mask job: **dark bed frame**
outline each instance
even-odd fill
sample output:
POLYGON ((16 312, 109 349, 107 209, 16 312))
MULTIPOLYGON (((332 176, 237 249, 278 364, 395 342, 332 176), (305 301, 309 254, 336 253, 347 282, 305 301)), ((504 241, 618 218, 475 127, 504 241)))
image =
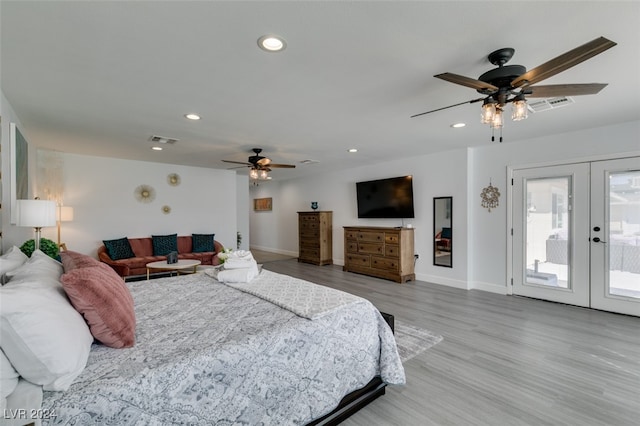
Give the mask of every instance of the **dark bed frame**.
MULTIPOLYGON (((386 391, 386 384, 382 382, 380 377, 376 376, 366 385, 362 388, 350 393, 343 398, 337 408, 330 413, 307 424, 307 426, 330 426, 337 425, 356 412, 367 405, 380 396, 384 395, 386 391)), ((394 317, 393 315, 381 312, 383 317, 393 332, 395 331, 394 317)))

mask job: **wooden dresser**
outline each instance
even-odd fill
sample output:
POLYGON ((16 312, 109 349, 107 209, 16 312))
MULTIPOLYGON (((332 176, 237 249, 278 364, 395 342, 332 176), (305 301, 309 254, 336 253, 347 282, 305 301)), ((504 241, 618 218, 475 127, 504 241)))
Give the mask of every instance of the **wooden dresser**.
POLYGON ((298 212, 299 252, 298 261, 318 265, 329 265, 333 263, 332 258, 332 211, 318 211, 316 212, 298 212))
POLYGON ((358 227, 344 227, 344 247, 345 254, 344 271, 354 272, 391 280, 401 283, 415 279, 414 264, 414 228, 358 227))

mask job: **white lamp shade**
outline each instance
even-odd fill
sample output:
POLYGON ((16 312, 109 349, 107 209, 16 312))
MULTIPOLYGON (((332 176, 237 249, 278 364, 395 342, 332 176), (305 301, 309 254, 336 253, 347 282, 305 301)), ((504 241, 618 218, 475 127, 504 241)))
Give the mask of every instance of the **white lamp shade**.
POLYGON ((56 225, 56 204, 54 201, 42 200, 16 200, 17 225, 24 227, 47 227, 56 225))
POLYGON ((72 207, 66 206, 59 206, 57 210, 57 220, 61 221, 62 222, 68 222, 73 221, 74 217, 74 212, 72 207))

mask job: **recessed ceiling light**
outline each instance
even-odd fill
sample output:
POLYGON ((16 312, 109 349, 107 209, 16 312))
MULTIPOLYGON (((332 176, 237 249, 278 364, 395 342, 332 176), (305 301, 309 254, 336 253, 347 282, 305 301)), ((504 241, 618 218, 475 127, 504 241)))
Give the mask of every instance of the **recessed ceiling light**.
POLYGON ((358 150, 354 148, 352 148, 348 150, 349 153, 353 153, 358 152, 358 150))
POLYGON ((258 44, 260 48, 266 51, 271 52, 276 52, 284 50, 286 47, 286 41, 282 37, 274 35, 264 35, 258 39, 258 44))
POLYGON ((159 146, 154 146, 150 149, 157 151, 159 151, 163 150, 163 148, 159 146))
POLYGON ((198 114, 192 113, 188 113, 190 114, 185 114, 185 118, 189 119, 190 120, 200 120, 201 118, 198 114))
POLYGON ((466 126, 466 124, 464 123, 454 123, 453 125, 452 123, 450 127, 455 128, 461 128, 466 126))

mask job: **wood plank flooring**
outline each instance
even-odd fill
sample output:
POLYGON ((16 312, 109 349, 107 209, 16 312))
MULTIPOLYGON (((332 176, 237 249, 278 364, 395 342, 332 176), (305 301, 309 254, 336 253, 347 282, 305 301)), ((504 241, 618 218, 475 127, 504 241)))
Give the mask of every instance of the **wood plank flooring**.
POLYGON ((342 271, 340 266, 317 266, 301 263, 293 259, 266 263, 264 268, 346 291, 368 299, 381 310, 393 314, 402 321, 426 328, 443 336, 443 341, 405 364, 407 385, 387 387, 387 393, 343 423, 347 426, 396 425, 640 425, 640 318, 597 311, 519 297, 498 295, 475 290, 467 291, 418 281, 401 284, 342 271))

